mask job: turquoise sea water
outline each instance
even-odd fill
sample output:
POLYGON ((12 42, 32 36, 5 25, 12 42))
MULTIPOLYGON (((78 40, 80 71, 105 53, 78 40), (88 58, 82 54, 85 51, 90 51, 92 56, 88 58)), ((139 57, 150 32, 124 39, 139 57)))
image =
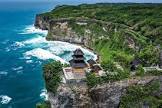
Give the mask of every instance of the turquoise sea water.
MULTIPOLYGON (((59 60, 63 62, 69 61, 73 50, 80 46, 71 45, 71 44, 60 42, 47 42, 45 39, 46 31, 42 31, 34 28, 33 25, 35 18, 35 14, 47 11, 51 9, 58 4, 66 4, 61 2, 55 3, 22 3, 18 2, 8 3, 0 3, 0 108, 34 108, 36 103, 41 101, 45 99, 45 92, 44 81, 42 75, 42 65, 51 59, 59 60)), ((86 54, 87 59, 96 57, 92 53, 87 51, 83 49, 86 54)), ((69 4, 78 4, 78 2, 74 3, 70 3, 69 0, 69 4)))

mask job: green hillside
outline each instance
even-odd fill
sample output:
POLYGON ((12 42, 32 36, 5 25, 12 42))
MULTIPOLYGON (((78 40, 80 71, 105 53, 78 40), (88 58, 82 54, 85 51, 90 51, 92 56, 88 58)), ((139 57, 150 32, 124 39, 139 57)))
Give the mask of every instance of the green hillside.
POLYGON ((72 29, 76 33, 80 36, 84 36, 89 38, 88 46, 92 48, 101 56, 101 63, 105 70, 118 71, 117 65, 121 66, 120 71, 122 70, 123 74, 125 73, 128 78, 127 72, 130 71, 130 62, 137 58, 142 61, 141 66, 154 66, 159 64, 159 58, 160 48, 162 44, 162 4, 83 4, 78 6, 67 6, 69 5, 58 6, 50 12, 44 13, 39 16, 45 16, 48 20, 59 19, 70 19, 69 25, 72 29), (86 20, 88 24, 84 25, 80 25, 76 23, 76 19, 86 20), (89 33, 85 32, 89 30, 89 33), (110 69, 112 67, 116 68, 110 69))
MULTIPOLYGON (((87 84, 89 88, 93 87, 99 84, 116 81, 128 78, 135 78, 138 76, 142 77, 145 76, 158 76, 162 75, 162 70, 157 70, 145 71, 143 67, 147 67, 156 66, 160 64, 160 53, 162 45, 162 4, 84 4, 77 6, 67 6, 69 5, 58 6, 50 12, 45 13, 38 15, 49 21, 63 19, 68 19, 68 26, 77 36, 87 38, 88 47, 92 48, 98 54, 100 58, 100 62, 102 67, 107 74, 105 76, 97 77, 93 73, 87 74, 87 84), (140 60, 140 66, 139 64, 134 72, 131 71, 131 65, 130 63, 135 60, 140 60), (78 20, 81 21, 86 22, 86 24, 78 24, 78 20)), ((156 107, 161 108, 162 102, 161 93, 158 97, 154 95, 157 92, 159 92, 160 88, 159 82, 154 82, 144 86, 138 84, 134 86, 128 87, 126 95, 122 96, 119 107, 122 108, 131 108, 133 104, 135 108, 143 107, 144 103, 149 103, 150 108, 154 108, 156 107)), ((55 72, 56 69, 51 68, 48 66, 54 66, 58 63, 54 64, 48 64, 46 68, 50 68, 45 71, 45 73, 51 72, 55 72)), ((54 86, 54 90, 58 84, 54 84, 52 79, 52 82, 46 87, 54 86)), ((52 40, 51 33, 56 31, 49 31, 47 38, 52 40)), ((64 38, 66 35, 64 31, 60 36, 63 35, 64 38)), ((58 32, 62 31, 57 31, 58 32)))
MULTIPOLYGON (((161 37, 160 37, 162 33, 161 28, 162 30, 162 18, 161 20, 162 14, 162 5, 160 4, 98 4, 92 5, 82 4, 84 5, 74 6, 69 6, 65 5, 56 7, 55 9, 50 12, 41 15, 45 15, 52 19, 53 18, 57 19, 58 18, 80 18, 101 20, 106 22, 117 23, 117 26, 119 26, 118 24, 125 26, 132 30, 136 31, 140 35, 149 38, 148 41, 150 41, 150 40, 157 43, 160 43, 161 39, 161 37)), ((114 26, 110 27, 113 28, 113 27, 114 26)))

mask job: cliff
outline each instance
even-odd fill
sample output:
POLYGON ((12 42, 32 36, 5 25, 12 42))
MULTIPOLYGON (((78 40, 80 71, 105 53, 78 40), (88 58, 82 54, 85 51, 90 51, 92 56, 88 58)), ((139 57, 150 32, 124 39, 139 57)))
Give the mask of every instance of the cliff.
MULTIPOLYGON (((46 39, 48 40, 52 40, 61 41, 73 43, 86 45, 84 44, 88 43, 86 42, 86 38, 84 36, 80 36, 76 33, 72 29, 69 25, 69 23, 73 20, 69 19, 56 19, 48 20, 48 17, 40 16, 38 15, 36 16, 35 27, 45 30, 48 30, 48 35, 46 39)), ((83 23, 85 22, 81 20, 77 20, 76 23, 83 23)))
MULTIPOLYGON (((57 92, 57 94, 53 95, 53 93, 49 93, 49 100, 52 106, 52 108, 119 108, 121 100, 121 97, 125 95, 128 87, 131 86, 135 85, 139 85, 146 86, 155 81, 159 81, 160 83, 160 90, 157 91, 150 95, 154 95, 159 96, 162 94, 162 76, 158 77, 152 76, 153 77, 148 77, 138 78, 140 77, 130 79, 128 80, 123 80, 118 82, 108 83, 100 85, 97 85, 97 86, 90 89, 89 89, 86 87, 76 86, 70 87, 69 85, 65 84, 61 84, 58 89, 57 92)), ((147 92, 146 90, 145 92, 147 92)))
MULTIPOLYGON (((104 79, 103 77, 105 83, 99 84, 92 88, 86 86, 73 86, 66 84, 60 84, 55 94, 48 91, 49 96, 49 100, 51 104, 52 108, 119 108, 117 107, 126 108, 132 108, 131 104, 132 105, 137 106, 133 108, 152 106, 153 107, 162 106, 161 102, 162 98, 162 72, 155 70, 149 72, 143 73, 143 67, 155 66, 159 64, 159 56, 162 43, 161 38, 161 24, 159 24, 160 20, 157 16, 157 13, 161 13, 162 5, 158 4, 153 5, 141 4, 140 5, 136 4, 96 4, 88 5, 84 4, 77 6, 67 6, 65 5, 56 7, 55 9, 50 12, 44 13, 36 16, 35 27, 45 30, 48 30, 47 40, 55 40, 62 41, 84 45, 84 46, 93 48, 101 57, 101 63, 105 71, 110 72, 116 72, 118 76, 111 76, 107 75, 104 79), (135 64, 137 66, 137 70, 133 71, 129 68, 133 65, 129 64, 136 59, 140 59, 140 66, 135 64), (160 85, 155 87, 153 86, 157 84, 151 84, 155 81, 158 81, 160 85)), ((162 14, 158 14, 161 16, 162 14)))

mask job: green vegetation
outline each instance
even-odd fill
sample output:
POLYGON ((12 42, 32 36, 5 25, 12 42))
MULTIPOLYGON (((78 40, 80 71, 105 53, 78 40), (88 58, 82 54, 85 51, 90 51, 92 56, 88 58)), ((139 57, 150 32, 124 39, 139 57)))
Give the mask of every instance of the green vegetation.
POLYGON ((139 76, 144 76, 145 74, 145 72, 142 66, 143 65, 139 65, 137 68, 137 70, 136 75, 139 76))
POLYGON ((88 73, 86 77, 87 77, 87 85, 91 88, 95 86, 101 82, 99 77, 95 77, 97 76, 93 73, 88 73))
MULTIPOLYGON (((157 76, 162 75, 162 71, 152 70, 145 73, 143 67, 155 66, 159 64, 159 56, 162 45, 162 4, 83 4, 78 6, 67 6, 69 5, 58 6, 50 12, 45 13, 40 15, 49 20, 54 19, 68 19, 68 25, 72 30, 76 34, 80 37, 84 37, 88 40, 87 44, 97 52, 101 58, 101 64, 103 68, 106 73, 106 76, 100 77, 96 77, 94 73, 87 74, 87 85, 91 88, 101 83, 116 81, 128 78, 130 77, 130 62, 137 58, 140 59, 141 63, 138 67, 135 76, 155 75, 157 76), (78 24, 78 21, 82 22, 87 24, 78 24)), ((126 95, 123 96, 120 104, 120 108, 140 108, 145 104, 150 106, 150 108, 160 108, 162 105, 162 97, 157 97, 153 94, 159 90, 159 82, 153 82, 145 86, 139 85, 133 86, 128 88, 126 95)), ((46 83, 47 90, 55 93, 61 81, 62 65, 58 62, 53 62, 44 66, 44 75, 46 83)), ((52 40, 50 32, 46 38, 52 40)), ((59 33, 64 36, 66 31, 59 33)))
MULTIPOLYGON (((71 27, 74 32, 79 36, 83 36, 89 39, 88 45, 92 48, 100 55, 102 64, 111 62, 115 63, 117 62, 124 70, 129 71, 130 65, 129 63, 135 58, 140 58, 142 62, 142 66, 151 66, 159 64, 159 56, 160 48, 155 47, 158 45, 162 47, 162 37, 161 39, 162 31, 162 18, 161 20, 162 14, 162 4, 104 4, 100 4, 84 4, 77 6, 67 6, 69 5, 58 6, 50 12, 45 13, 40 15, 45 17, 48 19, 58 19, 62 18, 69 19, 68 26, 71 27), (77 24, 78 20, 88 23, 81 25, 77 24)), ((50 39, 50 34, 47 38, 50 39)))
POLYGON ((158 76, 162 75, 162 70, 152 70, 145 73, 147 75, 151 75, 158 76))
POLYGON ((110 82, 117 81, 124 79, 129 78, 130 74, 130 72, 128 70, 124 69, 122 69, 116 66, 117 65, 111 62, 107 62, 109 63, 105 63, 101 64, 104 69, 104 70, 106 73, 106 75, 104 76, 99 77, 98 75, 98 78, 95 74, 95 73, 92 72, 87 74, 86 79, 87 79, 87 83, 88 87, 92 88, 93 87, 97 85, 98 84, 110 82))
POLYGON ((153 81, 155 82, 151 82, 151 83, 144 86, 142 85, 138 85, 132 86, 128 88, 126 93, 121 99, 120 107, 118 108, 142 108, 144 106, 149 106, 151 108, 161 108, 162 102, 162 97, 160 96, 155 96, 155 93, 159 91, 160 89, 160 85, 159 81, 153 81))
POLYGON ((36 106, 36 108, 51 108, 50 105, 50 103, 48 102, 44 102, 42 103, 38 103, 36 106))
MULTIPOLYGON (((98 83, 104 82, 113 81, 124 79, 130 77, 130 62, 137 58, 141 59, 141 64, 142 65, 138 66, 136 76, 153 75, 161 75, 161 72, 157 71, 145 73, 143 67, 155 66, 155 65, 159 64, 159 58, 160 48, 162 45, 162 37, 161 39, 162 31, 162 18, 161 20, 162 14, 162 4, 105 4, 99 3, 101 4, 84 4, 76 6, 64 5, 58 6, 50 12, 44 13, 40 15, 48 19, 68 19, 68 25, 78 36, 82 36, 86 37, 89 41, 87 42, 89 47, 93 48, 101 57, 101 62, 102 66, 107 73, 106 76, 99 79, 94 76, 93 74, 87 75, 88 84, 90 87, 94 86, 98 83), (78 24, 78 20, 87 24, 78 24)), ((48 39, 50 39, 50 32, 49 34, 48 39)))
POLYGON ((159 65, 159 60, 160 54, 159 56, 160 52, 159 48, 157 48, 152 45, 149 45, 147 46, 139 52, 139 58, 143 61, 142 65, 143 63, 143 66, 151 66, 155 65, 155 67, 158 63, 159 65))
MULTIPOLYGON (((91 4, 93 5, 81 4, 83 5, 75 6, 70 6, 66 5, 58 6, 53 10, 50 12, 48 12, 40 15, 45 16, 47 16, 49 20, 50 19, 69 18, 74 19, 78 18, 85 19, 95 19, 101 21, 110 22, 112 23, 108 26, 111 26, 112 31, 114 27, 121 27, 122 25, 122 28, 127 27, 128 27, 131 29, 127 31, 131 31, 130 30, 136 31, 135 33, 131 32, 135 35, 138 34, 138 36, 146 36, 140 39, 140 40, 150 38, 147 41, 153 40, 151 41, 156 42, 160 44, 162 38, 160 37, 162 34, 162 30, 161 32, 162 26, 162 21, 161 19, 162 15, 161 8, 162 10, 162 5, 160 4, 91 4), (113 25, 111 25, 112 24, 113 22, 113 25)), ((100 27, 99 29, 97 24, 97 28, 96 28, 96 26, 93 27, 97 29, 100 31, 100 27)))
POLYGON ((58 87, 59 87, 60 82, 61 84, 62 77, 61 79, 62 71, 62 64, 60 62, 54 61, 52 62, 51 62, 47 64, 46 64, 43 66, 44 76, 46 84, 46 88, 47 90, 52 92, 55 93, 56 92, 58 87))
POLYGON ((102 76, 102 80, 105 82, 114 81, 121 80, 127 78, 129 78, 130 72, 126 69, 121 68, 123 67, 118 67, 117 64, 116 64, 112 62, 106 62, 108 63, 103 63, 101 64, 104 69, 105 73, 106 71, 106 76, 102 76))

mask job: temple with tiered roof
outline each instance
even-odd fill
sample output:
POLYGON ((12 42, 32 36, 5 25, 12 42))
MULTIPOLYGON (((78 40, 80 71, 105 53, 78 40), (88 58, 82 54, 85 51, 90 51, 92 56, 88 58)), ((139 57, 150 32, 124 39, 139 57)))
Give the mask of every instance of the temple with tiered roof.
POLYGON ((84 54, 81 49, 76 49, 74 52, 73 56, 72 54, 73 59, 69 61, 70 63, 71 68, 72 66, 72 71, 76 73, 81 73, 85 72, 85 68, 89 67, 88 66, 88 64, 83 60, 85 60, 84 55, 84 54))
POLYGON ((89 72, 93 72, 96 74, 94 75, 100 76, 100 73, 102 73, 102 69, 100 65, 98 64, 97 63, 95 60, 91 59, 87 61, 84 60, 86 60, 84 56, 84 54, 81 49, 77 49, 73 52, 72 59, 69 61, 70 67, 67 67, 63 68, 63 70, 66 82, 68 79, 68 81, 71 80, 78 80, 85 79, 86 77, 86 73, 89 72))

